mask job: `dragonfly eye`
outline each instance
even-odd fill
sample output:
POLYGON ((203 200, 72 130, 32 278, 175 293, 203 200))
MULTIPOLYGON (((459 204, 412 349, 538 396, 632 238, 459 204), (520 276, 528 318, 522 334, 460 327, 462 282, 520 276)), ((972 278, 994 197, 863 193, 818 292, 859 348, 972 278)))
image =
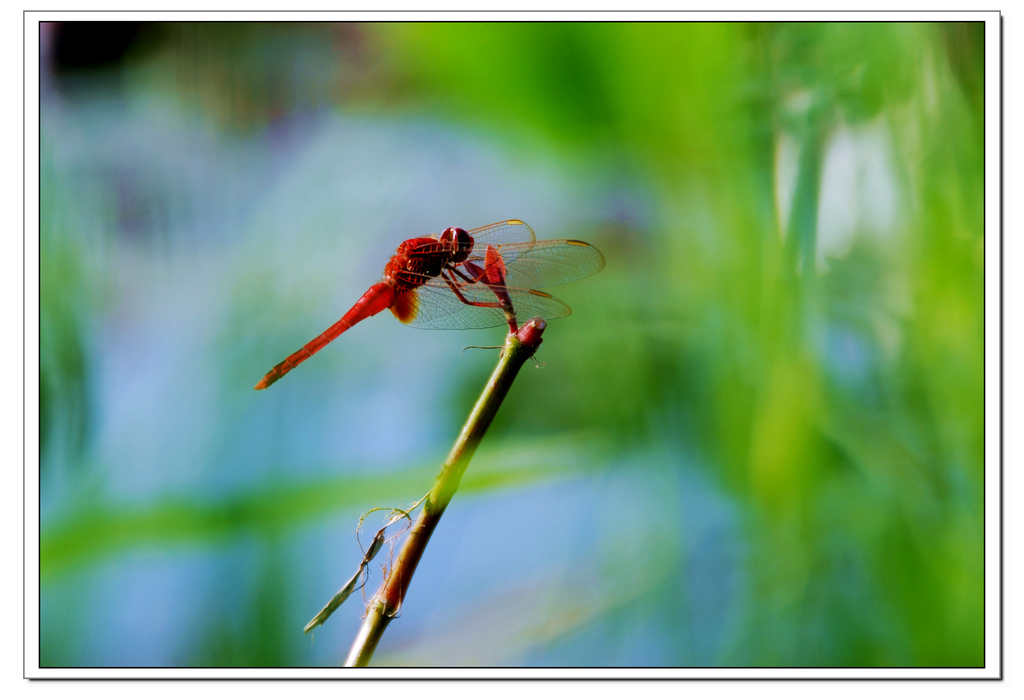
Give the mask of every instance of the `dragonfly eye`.
POLYGON ((440 241, 446 243, 454 243, 454 253, 456 262, 460 262, 466 258, 473 249, 474 245, 474 240, 465 229, 452 227, 445 230, 440 237, 440 241))

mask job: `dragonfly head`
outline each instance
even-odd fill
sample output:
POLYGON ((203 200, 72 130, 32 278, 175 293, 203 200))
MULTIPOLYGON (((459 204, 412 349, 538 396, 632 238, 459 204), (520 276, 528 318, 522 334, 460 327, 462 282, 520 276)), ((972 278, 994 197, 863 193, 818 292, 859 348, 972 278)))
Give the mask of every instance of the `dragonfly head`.
POLYGON ((472 251, 474 246, 474 240, 465 229, 454 227, 449 227, 441 235, 439 241, 452 246, 453 255, 452 262, 456 264, 464 261, 472 251))

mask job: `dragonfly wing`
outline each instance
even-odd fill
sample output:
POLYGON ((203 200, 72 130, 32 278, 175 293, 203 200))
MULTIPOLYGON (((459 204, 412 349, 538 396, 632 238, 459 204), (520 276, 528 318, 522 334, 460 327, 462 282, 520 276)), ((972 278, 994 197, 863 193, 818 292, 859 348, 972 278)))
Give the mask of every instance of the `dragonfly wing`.
MULTIPOLYGON (((414 327, 437 330, 456 330, 499 326, 506 322, 505 316, 500 308, 488 306, 476 306, 463 303, 445 283, 435 284, 433 279, 430 283, 403 293, 399 304, 392 310, 402 322, 414 327)), ((497 302, 496 297, 484 284, 473 284, 459 290, 470 301, 490 303, 497 302)))
POLYGON ((500 249, 505 248, 502 254, 506 264, 510 263, 533 247, 535 240, 535 234, 531 227, 520 220, 513 219, 487 225, 467 232, 474 238, 475 243, 474 248, 468 259, 481 265, 488 245, 500 249))
MULTIPOLYGON (((466 301, 461 300, 443 279, 433 278, 425 281, 422 285, 402 294, 392 306, 393 313, 402 322, 415 327, 439 330, 455 330, 493 327, 505 324, 507 320, 495 294, 489 287, 481 283, 466 283, 460 280, 459 291, 466 301)), ((522 322, 536 315, 546 319, 560 318, 571 314, 571 308, 560 300, 538 290, 514 288, 507 288, 517 317, 522 322)))
POLYGON ((569 316, 572 312, 570 307, 562 301, 540 290, 508 288, 512 300, 518 322, 522 324, 536 316, 547 320, 569 316))
MULTIPOLYGON (((505 264, 506 270, 505 280, 508 286, 524 289, 541 289, 568 283, 597 273, 606 265, 603 255, 594 247, 582 241, 563 239, 535 241, 528 244, 512 243, 495 246, 505 264)), ((485 269, 485 248, 477 245, 467 261, 485 269)))
POLYGON ((491 224, 467 231, 476 241, 485 245, 496 245, 510 243, 531 243, 536 240, 533 229, 522 220, 512 219, 491 224))

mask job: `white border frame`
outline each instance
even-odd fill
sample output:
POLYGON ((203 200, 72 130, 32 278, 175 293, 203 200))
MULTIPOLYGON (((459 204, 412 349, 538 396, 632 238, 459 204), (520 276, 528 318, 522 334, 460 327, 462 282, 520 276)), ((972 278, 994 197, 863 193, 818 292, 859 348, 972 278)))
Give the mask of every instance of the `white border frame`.
POLYGON ((1002 484, 1001 381, 1002 115, 1002 44, 1001 15, 997 12, 683 12, 550 12, 525 14, 518 12, 403 12, 400 16, 384 12, 137 12, 25 11, 24 16, 24 260, 25 368, 24 437, 25 480, 24 673, 26 678, 223 679, 335 678, 364 679, 909 679, 1002 679, 1002 484), (160 21, 259 21, 395 21, 497 21, 535 19, 550 21, 614 20, 621 21, 833 21, 878 19, 888 21, 985 21, 985 402, 985 667, 977 669, 963 668, 507 668, 496 669, 428 668, 391 669, 229 668, 63 668, 39 668, 39 575, 38 384, 29 380, 39 376, 39 275, 39 157, 39 23, 72 19, 160 21))

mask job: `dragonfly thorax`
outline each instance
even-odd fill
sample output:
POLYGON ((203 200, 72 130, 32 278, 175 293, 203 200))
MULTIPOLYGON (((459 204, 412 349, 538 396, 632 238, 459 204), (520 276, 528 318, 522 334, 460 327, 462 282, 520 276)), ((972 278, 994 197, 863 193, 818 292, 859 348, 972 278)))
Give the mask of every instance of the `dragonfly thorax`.
POLYGON ((428 280, 439 276, 447 267, 461 263, 468 257, 472 249, 472 238, 464 231, 449 228, 440 238, 426 237, 410 239, 402 243, 385 268, 385 277, 401 290, 413 289, 423 284, 428 280), (470 241, 470 249, 464 250, 466 238, 470 241))

